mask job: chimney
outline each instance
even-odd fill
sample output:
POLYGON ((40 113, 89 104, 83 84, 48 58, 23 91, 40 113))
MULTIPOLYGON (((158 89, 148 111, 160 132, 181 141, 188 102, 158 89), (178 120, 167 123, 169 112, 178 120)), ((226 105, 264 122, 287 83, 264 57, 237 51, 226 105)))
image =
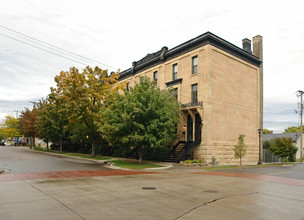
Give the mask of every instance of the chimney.
POLYGON ((242 40, 243 46, 243 50, 244 50, 249 53, 252 54, 251 47, 251 40, 250 40, 247 38, 246 38, 242 40))
MULTIPOLYGON (((259 73, 260 71, 259 82, 259 91, 260 96, 259 113, 259 117, 260 121, 259 124, 259 128, 263 129, 263 87, 263 40, 262 36, 258 35, 254 37, 253 38, 253 55, 259 58, 262 63, 260 64, 259 73)), ((260 144, 259 155, 260 160, 264 159, 263 158, 263 152, 262 148, 263 144, 263 137, 260 138, 259 146, 260 144)))

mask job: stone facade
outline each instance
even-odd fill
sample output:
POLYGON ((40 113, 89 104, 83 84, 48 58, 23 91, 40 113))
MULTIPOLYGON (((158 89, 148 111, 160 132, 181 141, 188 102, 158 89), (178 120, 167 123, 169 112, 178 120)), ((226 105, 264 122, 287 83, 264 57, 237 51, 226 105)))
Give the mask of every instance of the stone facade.
POLYGON ((194 147, 191 154, 193 159, 202 159, 209 163, 215 160, 219 164, 236 164, 240 161, 235 159, 233 150, 240 134, 246 134, 245 142, 248 146, 247 153, 243 160, 243 164, 257 164, 259 157, 259 137, 258 133, 260 114, 260 67, 261 61, 249 52, 237 47, 209 32, 184 43, 170 50, 164 47, 159 51, 153 54, 149 54, 141 60, 133 63, 132 68, 121 72, 120 83, 127 83, 131 86, 140 81, 140 77, 147 76, 153 80, 157 74, 157 85, 162 89, 177 89, 177 96, 179 101, 182 105, 182 115, 178 129, 177 140, 195 140, 200 139, 200 144, 194 147), (177 66, 177 74, 173 73, 177 66))

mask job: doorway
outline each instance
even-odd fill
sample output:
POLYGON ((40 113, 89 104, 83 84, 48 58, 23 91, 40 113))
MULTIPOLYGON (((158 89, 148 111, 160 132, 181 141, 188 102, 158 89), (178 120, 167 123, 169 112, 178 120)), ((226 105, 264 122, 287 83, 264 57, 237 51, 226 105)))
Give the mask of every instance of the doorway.
POLYGON ((193 141, 193 121, 191 115, 187 115, 187 141, 193 141))
POLYGON ((195 141, 201 141, 201 132, 202 128, 201 121, 202 123, 201 118, 199 114, 195 114, 195 141))

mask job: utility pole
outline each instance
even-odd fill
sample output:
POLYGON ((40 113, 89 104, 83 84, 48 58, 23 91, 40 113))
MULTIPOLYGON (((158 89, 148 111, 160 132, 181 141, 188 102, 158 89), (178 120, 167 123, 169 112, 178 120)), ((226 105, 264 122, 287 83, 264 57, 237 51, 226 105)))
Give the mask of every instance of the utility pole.
POLYGON ((20 111, 13 111, 16 112, 16 120, 18 117, 18 112, 20 111))
POLYGON ((300 162, 303 162, 303 142, 302 144, 303 140, 303 125, 302 121, 303 115, 303 96, 304 92, 300 90, 299 90, 296 92, 298 97, 300 97, 300 162))

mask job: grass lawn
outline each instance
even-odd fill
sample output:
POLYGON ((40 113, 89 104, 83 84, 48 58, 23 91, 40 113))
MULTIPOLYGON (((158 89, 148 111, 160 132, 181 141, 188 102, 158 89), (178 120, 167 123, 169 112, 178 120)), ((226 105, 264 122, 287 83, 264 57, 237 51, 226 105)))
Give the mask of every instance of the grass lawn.
POLYGON ((232 166, 218 166, 204 167, 201 169, 210 170, 216 170, 229 169, 233 169, 246 168, 253 167, 251 168, 257 167, 261 167, 274 166, 278 166, 287 165, 294 164, 289 162, 290 163, 282 163, 284 164, 280 163, 270 164, 256 165, 252 165, 236 166, 238 165, 232 166))
POLYGON ((140 169, 149 168, 164 167, 161 165, 148 163, 144 163, 140 164, 138 162, 134 161, 118 160, 115 160, 110 162, 113 162, 115 166, 123 168, 134 169, 140 169))
POLYGON ((201 169, 210 170, 217 170, 226 169, 230 169, 239 168, 239 166, 212 166, 210 167, 204 167, 201 169))
POLYGON ((96 155, 95 158, 91 157, 91 155, 76 153, 62 153, 65 155, 79 157, 91 159, 98 160, 106 160, 110 158, 108 158, 96 155))
POLYGON ((78 153, 77 153, 61 152, 52 150, 46 151, 46 149, 41 149, 41 148, 36 150, 40 151, 51 152, 51 153, 60 154, 71 156, 85 158, 97 160, 105 160, 109 159, 109 158, 96 155, 95 158, 91 157, 91 155, 78 153))

